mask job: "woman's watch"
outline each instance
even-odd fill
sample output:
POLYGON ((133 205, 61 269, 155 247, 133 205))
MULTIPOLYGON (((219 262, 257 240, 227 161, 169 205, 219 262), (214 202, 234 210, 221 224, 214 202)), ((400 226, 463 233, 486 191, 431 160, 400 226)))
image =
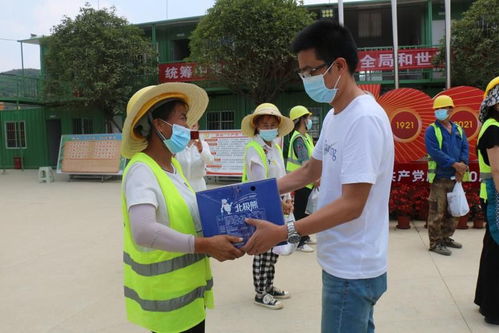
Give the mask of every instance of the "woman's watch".
POLYGON ((288 224, 287 222, 288 237, 287 241, 289 242, 287 243, 296 244, 300 242, 301 237, 296 231, 294 222, 289 222, 288 224))

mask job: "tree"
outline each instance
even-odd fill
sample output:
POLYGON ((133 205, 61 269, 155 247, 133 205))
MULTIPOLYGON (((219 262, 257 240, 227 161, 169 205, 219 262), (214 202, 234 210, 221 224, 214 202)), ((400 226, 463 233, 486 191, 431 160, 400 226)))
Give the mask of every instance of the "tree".
MULTIPOLYGON (((451 41, 451 75, 453 85, 469 85, 484 88, 492 78, 499 75, 499 64, 498 60, 499 48, 499 2, 496 0, 476 0, 463 15, 462 19, 453 22, 451 41)), ((438 61, 442 64, 445 60, 445 43, 443 43, 438 61)))
POLYGON ((53 27, 53 34, 42 41, 46 51, 44 57, 46 77, 44 89, 44 96, 46 100, 60 100, 64 93, 70 94, 72 98, 64 102, 98 108, 103 111, 108 121, 112 122, 119 128, 113 120, 114 115, 123 114, 128 100, 135 90, 149 84, 154 83, 157 77, 156 53, 152 46, 151 42, 146 39, 142 30, 129 24, 126 19, 116 16, 114 7, 108 9, 96 10, 86 4, 74 19, 65 17, 59 25, 53 27))
POLYGON ((296 71, 296 60, 290 49, 290 44, 297 32, 313 21, 311 13, 301 6, 294 0, 218 0, 215 4, 201 20, 192 35, 190 43, 191 53, 191 59, 206 68, 210 68, 207 73, 208 78, 223 83, 234 92, 248 97, 256 103, 269 102, 273 101, 284 87, 297 78, 296 71))

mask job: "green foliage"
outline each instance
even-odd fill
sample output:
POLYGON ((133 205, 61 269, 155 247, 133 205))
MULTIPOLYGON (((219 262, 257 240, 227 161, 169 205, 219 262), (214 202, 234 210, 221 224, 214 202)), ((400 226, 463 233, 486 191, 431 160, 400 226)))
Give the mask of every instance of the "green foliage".
MULTIPOLYGON (((461 20, 453 22, 451 32, 452 36, 451 41, 451 65, 452 83, 454 86, 461 85, 469 85, 484 88, 491 79, 499 74, 499 63, 498 59, 499 49, 499 0, 476 0, 464 14, 461 20)), ((438 60, 441 64, 445 62, 445 40, 440 48, 441 52, 438 60)))
POLYGON ((208 68, 208 77, 225 85, 234 92, 247 96, 256 103, 269 102, 273 101, 279 92, 292 80, 296 80, 296 60, 290 50, 290 44, 297 32, 313 21, 312 14, 302 7, 294 0, 218 0, 214 6, 209 9, 207 15, 203 17, 193 33, 190 40, 191 59, 208 68))
POLYGON ((123 113, 128 100, 135 90, 155 81, 157 72, 156 53, 151 44, 145 37, 142 30, 128 23, 126 19, 116 16, 114 7, 110 9, 95 10, 87 4, 74 19, 65 17, 60 24, 54 27, 52 36, 42 40, 46 50, 44 60, 47 75, 44 90, 45 97, 49 99, 69 93, 79 98, 73 98, 73 103, 96 107, 104 111, 107 119, 111 120, 114 115, 123 113))

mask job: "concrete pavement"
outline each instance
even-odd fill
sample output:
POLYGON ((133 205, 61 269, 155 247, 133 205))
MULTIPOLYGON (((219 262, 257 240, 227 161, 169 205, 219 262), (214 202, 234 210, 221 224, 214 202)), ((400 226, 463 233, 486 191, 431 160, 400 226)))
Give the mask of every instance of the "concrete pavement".
MULTIPOLYGON (((89 333, 93 332, 120 333, 146 332, 126 321, 122 292, 122 226, 120 202, 120 182, 116 180, 101 182, 91 180, 68 182, 67 177, 58 175, 56 183, 38 183, 36 170, 7 170, 6 174, 0 174, 0 318, 0 332, 55 333, 89 333)), ((397 230, 393 221, 390 226, 388 290, 375 308, 376 331, 383 333, 437 332, 474 333, 499 332, 499 327, 486 324, 473 303, 473 298, 484 229, 457 230, 454 238, 465 246, 462 250, 453 250, 453 256, 447 257, 428 252, 427 232, 421 221, 413 223, 411 230, 397 230)), ((247 256, 233 262, 221 263, 212 261, 215 284, 215 309, 208 312, 207 333, 320 332, 321 272, 314 254, 297 252, 290 256, 280 258, 276 268, 275 285, 291 292, 292 298, 284 301, 285 309, 276 311, 254 306, 251 270, 251 257, 247 256)))

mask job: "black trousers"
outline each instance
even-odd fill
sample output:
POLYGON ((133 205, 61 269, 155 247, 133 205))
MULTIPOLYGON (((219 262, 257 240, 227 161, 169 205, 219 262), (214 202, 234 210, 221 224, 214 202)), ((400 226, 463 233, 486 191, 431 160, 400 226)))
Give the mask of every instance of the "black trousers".
MULTIPOLYGON (((308 199, 312 190, 306 187, 300 189, 295 191, 294 204, 294 214, 295 218, 297 221, 307 216, 308 216, 305 212, 308 201, 308 199)), ((298 245, 298 247, 303 246, 306 241, 310 239, 310 237, 308 236, 302 236, 298 245)))
MULTIPOLYGON (((205 331, 205 321, 203 320, 202 322, 195 326, 185 331, 181 332, 182 333, 204 333, 205 331)), ((154 333, 156 332, 151 332, 154 333)))
MULTIPOLYGON (((480 313, 489 319, 499 321, 499 287, 498 283, 499 279, 499 244, 496 243, 490 234, 489 228, 487 224, 483 241, 483 246, 480 261, 479 271, 474 301, 474 303, 480 306, 480 313)), ((487 204, 481 200, 481 205, 484 210, 484 216, 487 217, 486 208, 487 210, 487 204)))

